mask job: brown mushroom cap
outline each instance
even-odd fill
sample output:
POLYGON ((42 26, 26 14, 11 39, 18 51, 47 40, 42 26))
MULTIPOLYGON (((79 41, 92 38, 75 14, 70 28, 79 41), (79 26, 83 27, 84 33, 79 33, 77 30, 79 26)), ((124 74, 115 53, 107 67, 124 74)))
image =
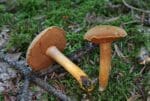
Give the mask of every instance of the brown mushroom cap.
POLYGON ((95 43, 96 43, 111 42, 118 39, 126 36, 128 34, 123 29, 118 27, 106 25, 100 25, 102 26, 97 26, 91 29, 85 34, 84 39, 86 39, 95 43))
POLYGON ((30 45, 27 51, 26 58, 27 56, 27 62, 29 65, 34 71, 46 68, 52 64, 53 63, 53 59, 46 55, 46 51, 49 47, 54 46, 55 46, 61 51, 63 51, 66 45, 65 32, 64 30, 54 26, 52 27, 50 27, 41 32, 39 35, 37 35, 30 45))

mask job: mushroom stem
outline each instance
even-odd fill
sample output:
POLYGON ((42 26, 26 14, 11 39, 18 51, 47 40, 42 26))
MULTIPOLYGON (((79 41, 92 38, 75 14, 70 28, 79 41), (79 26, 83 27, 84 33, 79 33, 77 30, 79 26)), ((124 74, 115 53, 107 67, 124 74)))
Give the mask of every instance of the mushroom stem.
POLYGON ((99 74, 100 72, 99 77, 99 82, 100 86, 99 90, 102 91, 104 91, 106 88, 108 84, 109 74, 111 70, 111 42, 107 43, 101 43, 100 46, 100 55, 101 53, 100 58, 100 67, 99 71, 100 69, 99 74))
POLYGON ((82 89, 86 90, 87 91, 91 91, 93 88, 92 83, 88 76, 76 65, 73 63, 65 56, 54 46, 52 46, 48 48, 46 52, 46 55, 50 56, 52 58, 65 68, 65 70, 67 70, 71 75, 72 73, 72 75, 79 83, 82 89))

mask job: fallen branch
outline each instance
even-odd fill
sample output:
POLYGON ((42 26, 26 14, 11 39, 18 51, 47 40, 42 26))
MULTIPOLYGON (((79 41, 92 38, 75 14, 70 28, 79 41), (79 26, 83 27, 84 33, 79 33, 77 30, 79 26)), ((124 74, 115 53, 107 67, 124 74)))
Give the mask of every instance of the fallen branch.
POLYGON ((139 11, 145 13, 150 13, 150 11, 149 10, 145 10, 138 8, 134 7, 130 5, 124 0, 122 0, 123 4, 127 7, 131 9, 139 11))
POLYGON ((25 76, 24 82, 23 86, 22 86, 18 96, 17 97, 17 101, 31 101, 30 95, 28 90, 29 86, 30 83, 29 78, 28 76, 25 76))
POLYGON ((66 101, 70 101, 72 100, 61 92, 62 91, 57 90, 53 87, 49 85, 49 84, 42 80, 38 78, 33 75, 30 76, 31 81, 32 81, 36 84, 41 87, 45 90, 50 93, 53 92, 53 95, 57 96, 57 97, 62 99, 60 100, 66 101))
POLYGON ((4 56, 7 55, 2 52, 0 52, 0 59, 6 62, 10 65, 11 65, 12 68, 12 65, 15 69, 19 70, 19 72, 23 74, 25 76, 27 76, 28 75, 31 81, 32 81, 36 84, 40 86, 40 87, 44 89, 50 93, 56 96, 63 101, 70 101, 70 98, 69 98, 64 94, 57 90, 53 87, 47 83, 33 75, 32 73, 31 75, 31 71, 30 67, 28 67, 22 64, 23 65, 20 64, 16 61, 12 61, 7 57, 4 56))

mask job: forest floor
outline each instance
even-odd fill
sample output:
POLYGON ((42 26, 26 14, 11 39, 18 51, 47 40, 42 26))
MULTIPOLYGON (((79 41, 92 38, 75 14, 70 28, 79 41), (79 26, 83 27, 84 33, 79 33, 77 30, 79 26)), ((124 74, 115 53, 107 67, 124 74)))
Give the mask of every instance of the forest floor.
MULTIPOLYGON (((136 101, 146 101, 150 100, 150 64, 149 66, 150 56, 149 54, 150 50, 150 4, 149 0, 85 0, 0 0, 0 32, 1 36, 0 45, 4 45, 5 43, 4 51, 11 53, 18 53, 20 58, 25 58, 26 51, 33 38, 43 30, 48 27, 53 26, 57 26, 63 28, 66 32, 67 45, 64 52, 65 55, 68 55, 72 53, 86 45, 87 41, 83 39, 84 34, 91 28, 97 25, 112 25, 116 26, 121 27, 126 31, 128 35, 126 37, 112 43, 112 70, 110 76, 109 83, 107 89, 103 92, 98 92, 98 82, 96 81, 94 90, 92 92, 88 93, 82 90, 76 81, 71 75, 67 73, 55 72, 40 77, 45 80, 55 87, 63 92, 74 100, 81 101, 136 101), (143 64, 139 63, 143 62, 143 64)), ((89 76, 93 80, 97 80, 99 73, 99 47, 96 47, 96 49, 82 57, 82 61, 78 64, 89 76)), ((54 96, 49 94, 45 91, 35 85, 31 84, 29 88, 32 96, 32 100, 43 101, 56 101, 57 98, 54 96)), ((9 98, 15 99, 15 95, 13 98, 13 90, 10 94, 8 88, 7 91, 3 91, 4 89, 0 93, 0 101, 5 100, 9 98)), ((22 78, 16 73, 14 74, 17 75, 13 77, 8 80, 13 80, 14 84, 18 83, 17 87, 22 85, 22 78)), ((4 83, 0 80, 0 86, 4 83)))

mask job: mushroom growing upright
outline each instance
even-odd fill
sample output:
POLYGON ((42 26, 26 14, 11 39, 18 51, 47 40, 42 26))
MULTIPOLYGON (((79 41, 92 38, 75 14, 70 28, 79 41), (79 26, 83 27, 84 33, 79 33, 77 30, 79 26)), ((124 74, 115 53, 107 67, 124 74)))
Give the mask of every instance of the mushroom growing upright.
POLYGON ((37 36, 36 37, 32 42, 29 47, 27 51, 27 56, 26 54, 27 60, 27 62, 31 68, 35 71, 40 70, 46 68, 51 65, 54 61, 54 60, 58 62, 58 63, 64 67, 64 69, 68 71, 79 83, 81 87, 82 88, 87 91, 91 91, 93 88, 92 82, 91 81, 87 75, 76 65, 70 61, 67 57, 62 54, 61 51, 63 51, 66 45, 65 32, 64 30, 54 26, 49 28, 48 28, 43 31, 37 36))
POLYGON ((100 61, 99 78, 99 82, 100 86, 99 89, 100 91, 104 91, 106 88, 108 84, 109 74, 111 70, 111 46, 112 42, 118 39, 126 36, 128 34, 123 29, 118 27, 106 25, 100 25, 102 26, 97 26, 91 29, 85 34, 84 39, 88 39, 87 40, 100 45, 100 61))

